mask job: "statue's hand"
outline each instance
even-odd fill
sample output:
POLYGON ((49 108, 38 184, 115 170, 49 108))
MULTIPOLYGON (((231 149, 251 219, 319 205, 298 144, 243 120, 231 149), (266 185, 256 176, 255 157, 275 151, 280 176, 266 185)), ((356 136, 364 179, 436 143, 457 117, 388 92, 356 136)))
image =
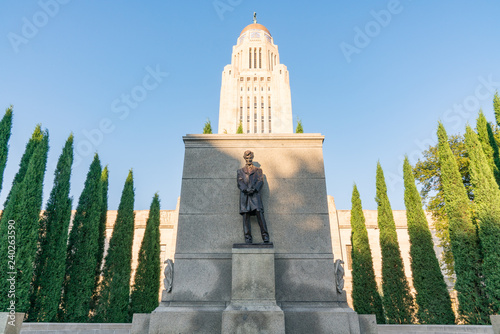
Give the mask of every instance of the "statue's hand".
POLYGON ((248 194, 253 194, 255 191, 256 190, 252 188, 248 188, 247 191, 248 194))

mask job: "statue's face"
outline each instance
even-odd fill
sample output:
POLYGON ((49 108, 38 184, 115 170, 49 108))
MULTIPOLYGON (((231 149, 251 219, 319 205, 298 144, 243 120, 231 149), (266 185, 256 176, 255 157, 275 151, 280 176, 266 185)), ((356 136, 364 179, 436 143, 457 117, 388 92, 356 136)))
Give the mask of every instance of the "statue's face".
POLYGON ((253 157, 249 156, 245 158, 246 164, 248 165, 252 165, 253 157))

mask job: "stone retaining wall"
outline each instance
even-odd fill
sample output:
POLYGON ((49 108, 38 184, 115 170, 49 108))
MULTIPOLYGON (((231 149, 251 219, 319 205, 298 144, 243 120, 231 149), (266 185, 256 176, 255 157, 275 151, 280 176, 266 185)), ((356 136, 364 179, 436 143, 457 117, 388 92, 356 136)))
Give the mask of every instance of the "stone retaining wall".
POLYGON ((65 334, 129 334, 131 330, 132 324, 130 323, 125 324, 115 323, 43 323, 23 323, 21 330, 21 334, 46 334, 50 333, 65 334))
POLYGON ((413 325, 378 325, 378 333, 381 334, 451 334, 477 333, 486 334, 494 334, 492 326, 482 325, 413 325))
MULTIPOLYGON (((131 330, 132 324, 92 324, 70 323, 23 323, 21 331, 21 334, 47 334, 49 333, 64 334, 130 334, 131 330)), ((421 334, 425 333, 430 334, 460 334, 469 333, 492 334, 494 333, 492 326, 452 325, 378 325, 378 334, 421 334)))

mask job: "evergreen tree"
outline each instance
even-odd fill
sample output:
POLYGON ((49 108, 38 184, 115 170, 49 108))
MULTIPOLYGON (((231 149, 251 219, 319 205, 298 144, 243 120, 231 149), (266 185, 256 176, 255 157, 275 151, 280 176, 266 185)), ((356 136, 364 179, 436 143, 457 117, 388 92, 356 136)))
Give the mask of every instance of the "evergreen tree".
POLYGON ((482 281, 481 257, 476 228, 473 224, 471 210, 469 206, 469 199, 456 162, 448 142, 448 137, 443 126, 440 122, 437 130, 438 142, 438 154, 441 172, 441 179, 445 202, 445 209, 449 222, 449 230, 451 246, 455 262, 456 281, 455 286, 459 303, 458 311, 460 320, 468 324, 488 324, 488 308, 482 281))
POLYGON ((2 189, 4 171, 6 166, 8 153, 8 147, 9 147, 8 143, 11 135, 12 123, 12 117, 13 113, 12 110, 13 106, 9 106, 11 107, 7 108, 4 116, 0 122, 0 192, 2 189))
POLYGON ((494 165, 493 170, 496 181, 500 188, 500 150, 498 146, 498 145, 492 126, 489 122, 486 124, 489 142, 493 150, 493 161, 494 165))
POLYGON ((138 313, 150 313, 158 306, 160 283, 161 266, 160 255, 160 203, 158 194, 155 194, 151 204, 148 218, 144 235, 139 253, 138 264, 135 276, 135 281, 131 295, 131 314, 138 313))
POLYGON ((404 180, 405 190, 404 197, 405 201, 408 231, 410 239, 410 249, 411 265, 413 277, 413 285, 416 291, 416 302, 418 306, 417 317, 420 324, 453 324, 456 320, 451 306, 451 302, 445 281, 440 269, 439 262, 434 251, 434 246, 431 233, 423 210, 420 196, 416 187, 412 169, 407 157, 405 157, 404 164, 404 180))
POLYGON ((297 122, 297 126, 295 132, 296 133, 302 133, 304 132, 303 129, 302 123, 300 119, 298 119, 297 122))
POLYGON ((477 134, 489 166, 493 172, 497 185, 500 185, 500 169, 497 163, 499 163, 498 154, 498 147, 496 141, 493 136, 491 125, 487 121, 481 109, 477 121, 476 128, 477 134))
POLYGON ((6 310, 11 300, 8 296, 8 291, 10 284, 7 278, 13 277, 7 272, 15 272, 15 303, 17 312, 28 312, 30 304, 30 286, 33 276, 34 261, 36 256, 39 226, 39 216, 42 205, 43 189, 43 183, 46 167, 48 148, 48 132, 38 133, 38 125, 33 136, 33 152, 29 160, 23 180, 15 184, 11 190, 11 197, 5 210, 0 223, 2 227, 0 251, 7 255, 8 244, 14 242, 15 246, 15 255, 2 259, 1 282, 0 310, 6 310), (7 234, 8 226, 11 221, 15 222, 14 234, 7 234))
POLYGON ((203 132, 203 134, 212 134, 212 130, 211 123, 209 119, 207 119, 207 120, 204 127, 203 132))
POLYGON ((11 188, 4 203, 4 208, 7 208, 9 200, 12 195, 13 191, 17 189, 19 185, 23 180, 27 171, 28 165, 32 155, 36 147, 41 141, 43 137, 43 133, 41 129, 41 125, 39 123, 35 129, 33 133, 31 138, 26 145, 25 150, 22 157, 19 165, 19 169, 14 178, 12 184, 11 188))
POLYGON ((471 179, 474 189, 475 198, 474 205, 476 214, 478 219, 479 235, 483 258, 483 272, 485 279, 485 287, 493 313, 497 315, 500 310, 500 206, 500 190, 492 172, 488 165, 488 159, 481 148, 482 146, 475 132, 467 125, 466 130, 465 139, 471 162, 470 167, 471 179))
POLYGON ((243 134, 243 125, 241 120, 240 120, 236 133, 237 134, 243 134))
POLYGON ((101 175, 102 189, 102 206, 100 214, 99 230, 98 245, 97 260, 95 272, 95 283, 94 287, 93 300, 91 308, 93 311, 97 302, 98 296, 98 286, 101 276, 101 271, 104 253, 105 244, 108 203, 109 174, 108 168, 106 165, 103 170, 101 175))
POLYGON ((95 282, 95 270, 97 262, 99 228, 99 224, 102 206, 102 186, 101 177, 102 171, 99 158, 96 153, 90 166, 85 183, 84 188, 80 196, 69 238, 67 250, 66 267, 66 272, 63 287, 63 294, 58 316, 59 320, 66 322, 84 322, 88 321, 89 314, 95 282))
POLYGON ((494 111, 497 125, 500 126, 500 98, 498 92, 499 91, 495 92, 493 102, 494 111))
POLYGON ((122 323, 130 321, 129 315, 130 282, 131 270, 132 250, 134 230, 134 198, 133 177, 132 170, 130 170, 124 186, 112 235, 107 253, 103 270, 103 279, 100 284, 98 300, 94 320, 100 322, 111 322, 122 323))
POLYGON ((366 226, 359 193, 355 184, 352 195, 351 225, 352 231, 351 237, 352 251, 352 287, 353 285, 352 295, 354 310, 360 314, 376 314, 377 324, 384 324, 385 320, 381 298, 378 292, 375 277, 372 258, 366 226))
POLYGON ((73 160, 73 135, 71 134, 67 140, 58 161, 54 176, 54 184, 44 213, 40 220, 39 247, 36 260, 31 309, 29 315, 29 320, 40 322, 48 322, 55 321, 61 296, 61 288, 64 278, 65 271, 66 249, 71 213, 72 200, 69 196, 70 190, 70 179, 73 160))
POLYGON ((384 309, 388 323, 399 324, 411 324, 413 321, 413 310, 414 306, 412 297, 405 274, 397 237, 395 222, 389 200, 387 194, 387 189, 383 172, 380 163, 377 163, 376 182, 376 201, 378 205, 378 224, 380 231, 380 242, 382 257, 382 275, 383 303, 384 309))

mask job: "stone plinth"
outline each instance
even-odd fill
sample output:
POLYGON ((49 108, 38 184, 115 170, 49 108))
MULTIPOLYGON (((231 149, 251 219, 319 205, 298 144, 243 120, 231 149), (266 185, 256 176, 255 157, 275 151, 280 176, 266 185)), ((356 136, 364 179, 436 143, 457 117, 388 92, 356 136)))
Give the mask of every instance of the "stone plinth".
POLYGON ((22 326, 25 313, 14 313, 12 314, 8 312, 0 312, 0 334, 19 334, 22 326))
POLYGON ((490 319, 492 324, 493 332, 495 334, 500 334, 500 315, 490 315, 490 319))
MULTIPOLYGON (((324 137, 319 134, 212 135, 188 135, 184 137, 185 153, 179 212, 172 292, 163 294, 160 306, 152 313, 150 321, 150 333, 220 333, 222 329, 222 314, 232 302, 232 244, 244 241, 242 219, 239 213, 239 191, 236 180, 236 171, 244 165, 243 152, 250 149, 255 153, 254 164, 262 168, 264 175, 264 185, 261 192, 270 238, 274 244, 275 296, 277 305, 285 312, 285 333, 359 333, 358 315, 348 307, 345 292, 337 293, 336 288, 322 146, 324 137)), ((255 217, 251 217, 254 241, 260 242, 259 230, 255 217)))
POLYGON ((242 333, 285 334, 285 327, 284 312, 276 305, 275 292, 275 278, 274 247, 266 245, 250 245, 234 245, 232 252, 232 293, 231 302, 222 315, 222 334, 242 333))

